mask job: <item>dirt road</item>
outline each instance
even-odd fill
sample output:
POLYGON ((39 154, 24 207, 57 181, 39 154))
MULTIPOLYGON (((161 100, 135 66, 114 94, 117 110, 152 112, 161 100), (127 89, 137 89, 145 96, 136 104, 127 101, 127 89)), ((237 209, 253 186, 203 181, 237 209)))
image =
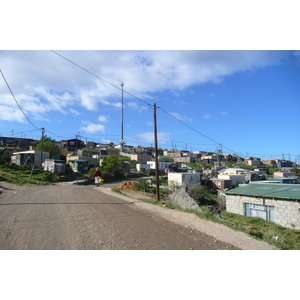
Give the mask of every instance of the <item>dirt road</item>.
MULTIPOLYGON (((68 250, 77 249, 95 249, 99 250, 134 249, 140 250, 149 249, 185 249, 206 250, 223 249, 244 249, 238 243, 234 246, 198 231, 193 225, 177 224, 176 220, 182 218, 182 213, 177 212, 138 201, 127 199, 123 196, 117 197, 108 189, 94 188, 94 186, 64 185, 56 186, 34 187, 7 187, 0 196, 0 249, 64 249, 68 250), (175 214, 170 217, 163 216, 157 209, 161 209, 175 214)), ((266 243, 261 249, 271 249, 266 243)))

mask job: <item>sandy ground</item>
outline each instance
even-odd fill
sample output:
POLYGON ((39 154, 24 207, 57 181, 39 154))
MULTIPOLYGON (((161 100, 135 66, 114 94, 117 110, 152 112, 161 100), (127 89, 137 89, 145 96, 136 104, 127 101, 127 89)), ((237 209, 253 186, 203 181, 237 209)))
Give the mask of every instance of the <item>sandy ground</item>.
MULTIPOLYGON (((262 241, 259 241, 253 238, 242 232, 236 231, 223 225, 219 224, 206 220, 201 219, 195 215, 161 207, 143 202, 138 200, 137 199, 148 198, 147 196, 128 190, 122 190, 122 192, 131 197, 136 199, 134 202, 135 205, 144 209, 151 211, 165 219, 174 222, 183 226, 190 229, 199 231, 211 236, 217 240, 230 244, 237 248, 244 250, 279 250, 278 248, 267 243, 262 241)), ((126 196, 121 195, 111 191, 111 188, 100 187, 96 189, 103 193, 109 194, 122 199, 126 201, 132 201, 132 199, 126 196)))
POLYGON ((110 191, 112 186, 100 187, 65 184, 39 187, 31 186, 16 186, 1 182, 0 187, 0 232, 0 249, 47 249, 52 250, 56 249, 75 250, 83 249, 88 250, 147 250, 233 250, 237 249, 252 250, 272 250, 276 248, 264 242, 257 241, 243 233, 232 230, 225 226, 201 219, 192 214, 185 213, 150 204, 137 200, 137 198, 146 197, 131 191, 127 191, 131 198, 110 191))

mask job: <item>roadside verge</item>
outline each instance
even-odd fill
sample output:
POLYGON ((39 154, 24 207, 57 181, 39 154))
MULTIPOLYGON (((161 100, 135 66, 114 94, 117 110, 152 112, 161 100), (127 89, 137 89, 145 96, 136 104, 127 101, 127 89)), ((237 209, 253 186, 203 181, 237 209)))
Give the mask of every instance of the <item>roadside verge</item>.
POLYGON ((212 237, 219 241, 227 243, 232 245, 242 250, 279 250, 279 249, 265 242, 257 240, 240 231, 236 231, 226 226, 202 219, 193 214, 179 211, 167 208, 154 205, 141 201, 136 198, 133 198, 113 192, 110 188, 101 187, 99 188, 94 188, 98 190, 98 191, 109 195, 129 202, 133 202, 133 204, 140 208, 148 211, 152 214, 155 214, 167 220, 191 229, 199 231, 212 237))

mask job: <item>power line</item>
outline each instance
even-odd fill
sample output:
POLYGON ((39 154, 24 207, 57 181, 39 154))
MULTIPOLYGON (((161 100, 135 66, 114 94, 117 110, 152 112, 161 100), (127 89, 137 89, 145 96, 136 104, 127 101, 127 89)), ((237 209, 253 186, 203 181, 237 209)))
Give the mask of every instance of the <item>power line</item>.
POLYGON ((30 120, 24 112, 16 99, 8 83, 5 78, 3 73, 1 69, 0 70, 0 71, 5 82, 12 96, 17 104, 19 108, 22 112, 31 125, 37 129, 41 130, 39 129, 41 128, 36 127, 30 120))
MULTIPOLYGON (((57 55, 69 62, 80 68, 90 74, 101 80, 110 85, 121 91, 122 91, 122 89, 106 80, 102 78, 88 70, 67 58, 56 52, 52 50, 50 51, 57 55)), ((221 145, 221 143, 217 142, 205 135, 180 120, 160 107, 156 106, 164 112, 178 121, 190 129, 201 135, 206 138, 218 145, 221 145)), ((140 101, 146 104, 152 108, 152 105, 141 99, 123 90, 123 92, 140 101)), ((240 153, 233 150, 227 147, 222 144, 222 147, 236 154, 241 155, 240 153)))
MULTIPOLYGON (((74 62, 58 53, 56 51, 50 50, 50 51, 64 59, 69 62, 73 64, 79 68, 92 75, 106 83, 112 86, 121 91, 122 91, 122 89, 108 81, 104 79, 90 71, 74 62)), ((146 104, 150 106, 152 105, 143 100, 129 93, 124 90, 123 91, 123 92, 140 101, 141 101, 146 104)))

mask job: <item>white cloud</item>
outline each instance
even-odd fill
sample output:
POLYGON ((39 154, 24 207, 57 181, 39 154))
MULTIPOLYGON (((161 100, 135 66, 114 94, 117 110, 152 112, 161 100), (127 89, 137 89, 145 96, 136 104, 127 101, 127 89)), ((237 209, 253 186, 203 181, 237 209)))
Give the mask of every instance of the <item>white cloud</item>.
POLYGON ((109 116, 101 115, 98 117, 98 121, 103 122, 109 122, 110 121, 110 117, 109 116))
POLYGON ((224 116, 228 115, 228 113, 226 112, 222 112, 221 115, 224 116))
POLYGON ((180 107, 187 105, 188 103, 182 100, 178 100, 180 101, 174 101, 172 102, 180 107))
POLYGON ((88 133, 92 133, 91 134, 100 132, 105 133, 105 126, 101 124, 94 124, 90 123, 85 127, 81 127, 81 131, 82 130, 88 133))
MULTIPOLYGON (((152 143, 153 143, 154 139, 154 132, 146 132, 138 134, 138 137, 147 142, 152 143)), ((157 136, 158 143, 163 143, 161 144, 168 143, 171 141, 169 133, 159 133, 158 131, 157 136)))
POLYGON ((208 119, 207 120, 212 118, 212 115, 206 114, 204 114, 203 117, 204 119, 208 119))
MULTIPOLYGON (((155 98, 154 93, 168 90, 175 94, 187 88, 197 84, 203 84, 208 82, 219 83, 226 77, 238 72, 251 71, 271 65, 278 64, 282 58, 286 55, 286 51, 169 51, 59 51, 60 54, 71 60, 110 83, 104 82, 79 68, 50 51, 0 51, 1 68, 15 95, 24 105, 23 109, 38 118, 47 117, 48 112, 57 111, 64 114, 67 110, 74 109, 74 105, 78 105, 90 111, 96 111, 103 107, 121 108, 121 89, 120 82, 124 80, 124 99, 126 104, 131 97, 127 92, 142 99, 150 99, 155 98)), ((139 112, 145 111, 147 107, 141 106, 134 102, 129 102, 127 106, 139 112)), ((7 88, 3 83, 0 87, 0 99, 7 94, 7 88)), ((5 107, 3 113, 7 115, 10 109, 5 107)), ((299 52, 294 52, 295 56, 299 58, 299 52)))
POLYGON ((174 112, 170 112, 172 113, 168 113, 170 114, 177 119, 181 121, 186 121, 184 120, 193 121, 193 119, 186 116, 187 115, 182 115, 178 113, 174 112))
POLYGON ((80 114, 77 110, 73 109, 70 109, 70 112, 74 114, 75 116, 79 116, 80 114))
POLYGON ((7 106, 3 105, 0 105, 0 112, 1 110, 0 116, 0 120, 7 121, 17 121, 21 123, 26 123, 27 121, 23 113, 18 108, 14 108, 7 106))
POLYGON ((135 111, 139 112, 139 113, 144 111, 148 109, 147 108, 146 106, 140 106, 135 102, 131 102, 127 103, 128 106, 135 111))

